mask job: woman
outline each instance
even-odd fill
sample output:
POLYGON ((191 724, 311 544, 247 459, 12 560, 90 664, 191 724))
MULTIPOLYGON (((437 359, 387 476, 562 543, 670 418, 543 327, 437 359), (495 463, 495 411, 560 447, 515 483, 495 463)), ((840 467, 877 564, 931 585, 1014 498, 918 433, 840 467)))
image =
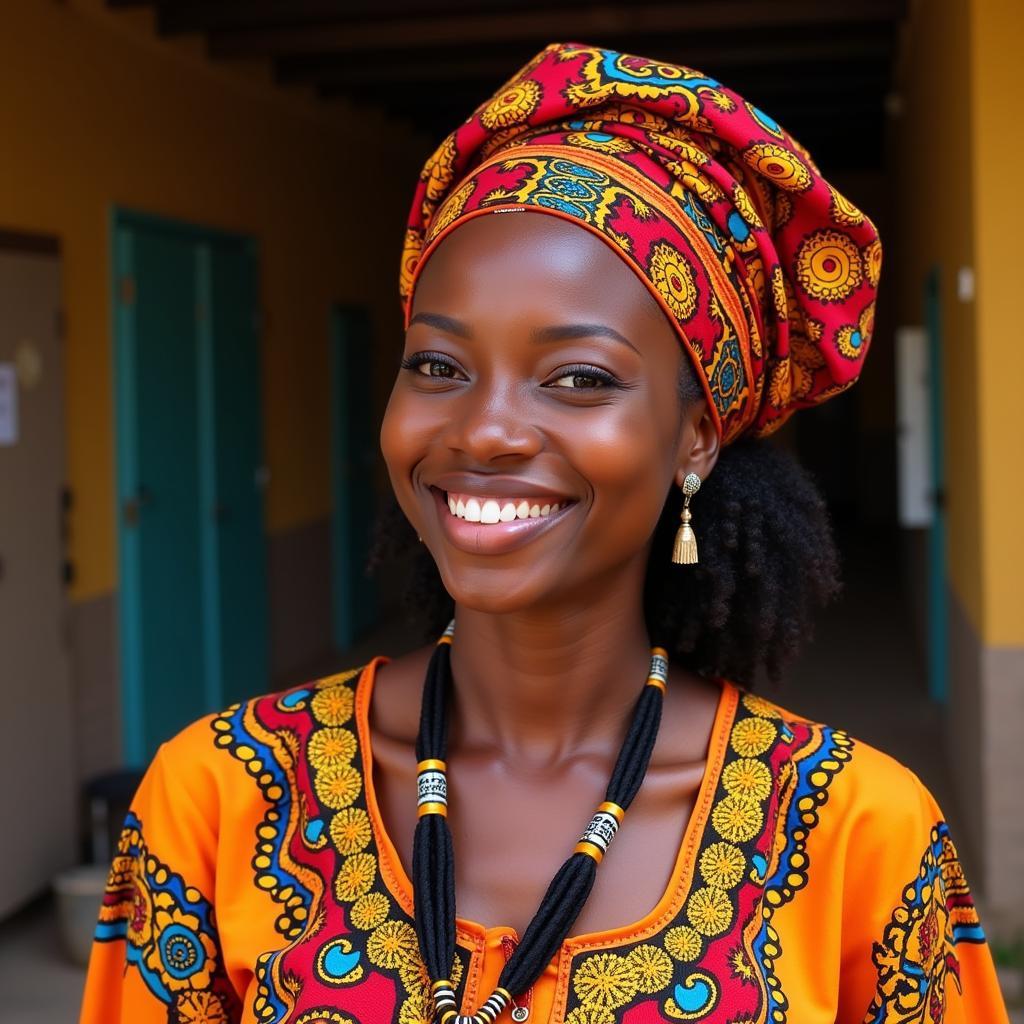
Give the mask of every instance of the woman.
POLYGON ((197 723, 162 748, 134 801, 101 913, 83 1021, 287 1021, 297 1024, 512 1020, 547 1022, 997 1022, 1007 1020, 982 931, 941 810, 910 771, 838 730, 809 722, 738 686, 777 676, 807 634, 811 610, 836 590, 836 564, 822 503, 803 473, 756 437, 855 381, 868 346, 881 254, 871 221, 824 181, 806 153, 772 120, 719 83, 692 71, 581 45, 550 45, 441 145, 421 174, 403 254, 406 349, 380 436, 393 486, 414 548, 407 565, 427 560, 433 599, 411 587, 421 610, 438 612, 433 645, 283 693, 254 700, 197 723))

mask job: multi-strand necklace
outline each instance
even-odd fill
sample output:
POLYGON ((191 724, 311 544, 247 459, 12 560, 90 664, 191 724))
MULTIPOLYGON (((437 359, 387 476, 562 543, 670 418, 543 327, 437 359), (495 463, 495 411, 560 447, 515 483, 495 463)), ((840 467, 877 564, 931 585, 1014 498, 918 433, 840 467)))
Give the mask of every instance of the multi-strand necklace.
MULTIPOLYGON (((455 953, 455 886, 453 844, 447 821, 447 783, 446 772, 448 708, 452 686, 450 655, 454 621, 440 638, 430 660, 425 680, 419 733, 416 746, 418 765, 418 818, 413 847, 413 878, 415 901, 415 926, 424 963, 431 979, 435 1018, 441 1024, 491 1024, 516 996, 530 989, 561 945, 582 910, 594 884, 597 869, 643 781, 658 732, 667 680, 668 663, 665 649, 652 647, 649 672, 602 802, 598 806, 570 856, 555 875, 539 907, 501 973, 498 986, 471 1017, 459 1014, 451 974, 455 953)), ((516 1021, 525 1021, 529 1012, 517 1005, 513 1013, 516 1021)))

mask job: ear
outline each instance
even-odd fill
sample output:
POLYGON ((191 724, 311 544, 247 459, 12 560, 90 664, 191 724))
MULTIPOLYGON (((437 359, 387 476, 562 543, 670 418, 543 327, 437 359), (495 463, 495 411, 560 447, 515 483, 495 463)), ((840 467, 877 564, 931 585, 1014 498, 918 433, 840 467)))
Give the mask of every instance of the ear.
POLYGON ((680 434, 680 442, 677 454, 677 466, 674 480, 676 485, 681 487, 687 473, 696 473, 703 481, 709 476, 717 461, 722 446, 713 420, 709 412, 707 400, 702 398, 689 404, 684 411, 680 434))

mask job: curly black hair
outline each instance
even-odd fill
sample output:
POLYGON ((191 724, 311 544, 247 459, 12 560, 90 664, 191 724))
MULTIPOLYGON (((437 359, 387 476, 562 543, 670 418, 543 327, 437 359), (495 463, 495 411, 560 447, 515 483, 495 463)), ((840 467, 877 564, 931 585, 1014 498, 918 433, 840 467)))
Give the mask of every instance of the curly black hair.
MULTIPOLYGON (((669 559, 682 505, 682 495, 673 487, 657 524, 648 563, 644 599, 646 620, 651 641, 665 646, 674 661, 701 675, 727 678, 748 687, 777 682, 812 634, 814 612, 834 598, 840 589, 838 556, 825 501, 808 473, 789 454, 769 440, 741 440, 723 448, 714 469, 690 503, 699 546, 699 565, 678 567, 669 559)), ((452 616, 454 607, 427 548, 422 544, 395 501, 378 518, 369 564, 371 573, 394 559, 407 569, 405 597, 411 617, 422 627, 424 640, 436 638, 452 616)), ((679 390, 684 405, 703 394, 688 368, 684 367, 679 390)))

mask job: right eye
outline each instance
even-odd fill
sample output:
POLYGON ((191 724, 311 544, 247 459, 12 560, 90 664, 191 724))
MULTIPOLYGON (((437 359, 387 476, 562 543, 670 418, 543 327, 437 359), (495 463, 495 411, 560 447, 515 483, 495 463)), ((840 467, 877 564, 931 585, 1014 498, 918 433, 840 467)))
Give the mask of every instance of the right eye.
POLYGON ((462 374, 454 361, 440 353, 422 352, 405 358, 401 361, 401 367, 424 377, 447 379, 457 379, 462 374))

